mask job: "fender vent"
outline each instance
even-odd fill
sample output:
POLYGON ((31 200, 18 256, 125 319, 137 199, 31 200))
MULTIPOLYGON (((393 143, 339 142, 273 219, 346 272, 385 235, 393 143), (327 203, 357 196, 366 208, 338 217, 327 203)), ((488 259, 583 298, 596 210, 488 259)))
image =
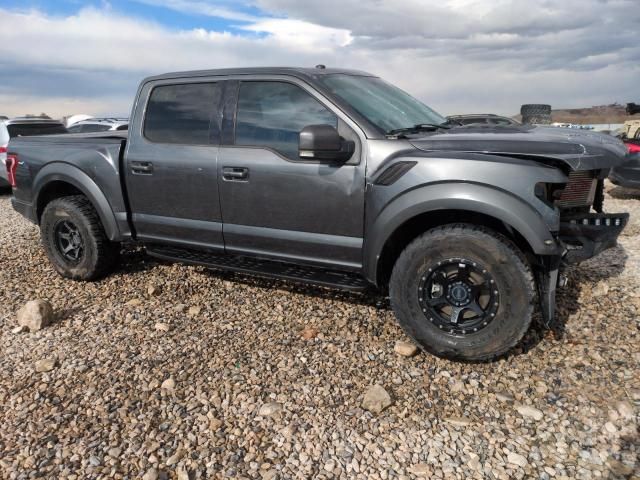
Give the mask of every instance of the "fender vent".
POLYGON ((378 185, 382 185, 386 186, 391 185, 399 179, 415 165, 418 163, 414 161, 402 161, 394 164, 389 167, 385 170, 375 179, 374 184, 378 185))

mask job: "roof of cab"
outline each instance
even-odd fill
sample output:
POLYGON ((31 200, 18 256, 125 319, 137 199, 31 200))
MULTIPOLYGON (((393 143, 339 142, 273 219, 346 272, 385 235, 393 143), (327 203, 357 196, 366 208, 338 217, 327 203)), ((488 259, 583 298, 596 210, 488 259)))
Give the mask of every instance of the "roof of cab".
POLYGON ((145 78, 144 83, 151 81, 178 78, 187 78, 211 76, 254 75, 287 75, 304 78, 311 78, 322 75, 339 74, 358 76, 375 76, 366 72, 348 69, 328 68, 277 67, 252 67, 248 68, 232 68, 175 72, 162 74, 145 78))

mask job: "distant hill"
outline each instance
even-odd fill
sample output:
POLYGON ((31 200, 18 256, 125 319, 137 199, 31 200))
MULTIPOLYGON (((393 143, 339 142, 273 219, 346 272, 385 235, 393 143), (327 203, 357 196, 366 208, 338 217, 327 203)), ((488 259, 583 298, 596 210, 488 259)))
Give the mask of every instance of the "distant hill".
MULTIPOLYGON (((623 123, 627 120, 632 119, 640 119, 640 113, 633 116, 626 115, 625 105, 615 104, 610 105, 594 106, 586 108, 564 109, 556 109, 552 110, 552 122, 584 124, 604 124, 611 123, 616 124, 623 123)), ((520 114, 512 118, 520 119, 520 114)))

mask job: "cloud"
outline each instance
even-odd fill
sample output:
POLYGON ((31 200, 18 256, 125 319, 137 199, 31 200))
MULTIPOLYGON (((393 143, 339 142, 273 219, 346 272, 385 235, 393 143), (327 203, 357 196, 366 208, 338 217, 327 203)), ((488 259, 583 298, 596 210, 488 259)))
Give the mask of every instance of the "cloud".
MULTIPOLYGON (((258 0, 255 9, 229 1, 170 0, 162 6, 197 15, 227 18, 235 28, 218 31, 196 28, 180 30, 108 9, 85 8, 72 15, 56 16, 38 10, 22 11, 0 9, 4 27, 0 30, 1 114, 20 114, 45 110, 59 116, 79 111, 95 114, 122 114, 128 111, 138 83, 145 76, 169 71, 244 66, 296 65, 309 67, 319 63, 373 72, 400 86, 444 114, 473 112, 516 113, 522 103, 543 102, 566 107, 639 100, 640 50, 637 35, 640 13, 633 0, 497 0, 387 1, 324 0, 320 2, 301 2, 297 0, 258 0)), ((157 0, 138 0, 154 4, 157 0)))

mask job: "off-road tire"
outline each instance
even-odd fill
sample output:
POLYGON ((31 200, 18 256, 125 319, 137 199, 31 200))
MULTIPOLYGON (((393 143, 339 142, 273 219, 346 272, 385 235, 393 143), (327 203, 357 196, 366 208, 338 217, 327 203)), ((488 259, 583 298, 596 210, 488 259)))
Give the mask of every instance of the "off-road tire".
POLYGON ((405 331, 422 349, 441 357, 471 361, 485 361, 494 359, 504 354, 518 344, 530 326, 535 302, 536 292, 533 274, 522 252, 507 238, 489 229, 468 224, 451 224, 432 229, 413 240, 402 252, 394 265, 389 287, 391 304, 400 324, 405 331), (419 283, 426 276, 429 266, 452 258, 460 258, 483 265, 494 280, 500 295, 500 303, 491 322, 477 332, 461 335, 451 334, 434 325, 423 312, 420 302, 419 283))
POLYGON ((61 276, 75 280, 82 280, 87 281, 96 280, 105 276, 112 271, 117 262, 119 255, 119 245, 108 240, 98 214, 88 199, 81 195, 58 198, 52 201, 46 206, 42 215, 40 225, 42 244, 49 259, 54 268, 61 276), (78 260, 74 262, 66 258, 57 244, 57 229, 60 222, 69 222, 76 227, 83 245, 82 254, 78 260))
POLYGON ((552 123, 552 116, 551 114, 552 110, 551 105, 543 104, 526 104, 521 106, 522 124, 548 125, 552 123))
POLYGON ((530 116, 539 115, 551 115, 552 110, 551 105, 545 104, 525 104, 521 106, 520 112, 522 116, 532 115, 530 116))

